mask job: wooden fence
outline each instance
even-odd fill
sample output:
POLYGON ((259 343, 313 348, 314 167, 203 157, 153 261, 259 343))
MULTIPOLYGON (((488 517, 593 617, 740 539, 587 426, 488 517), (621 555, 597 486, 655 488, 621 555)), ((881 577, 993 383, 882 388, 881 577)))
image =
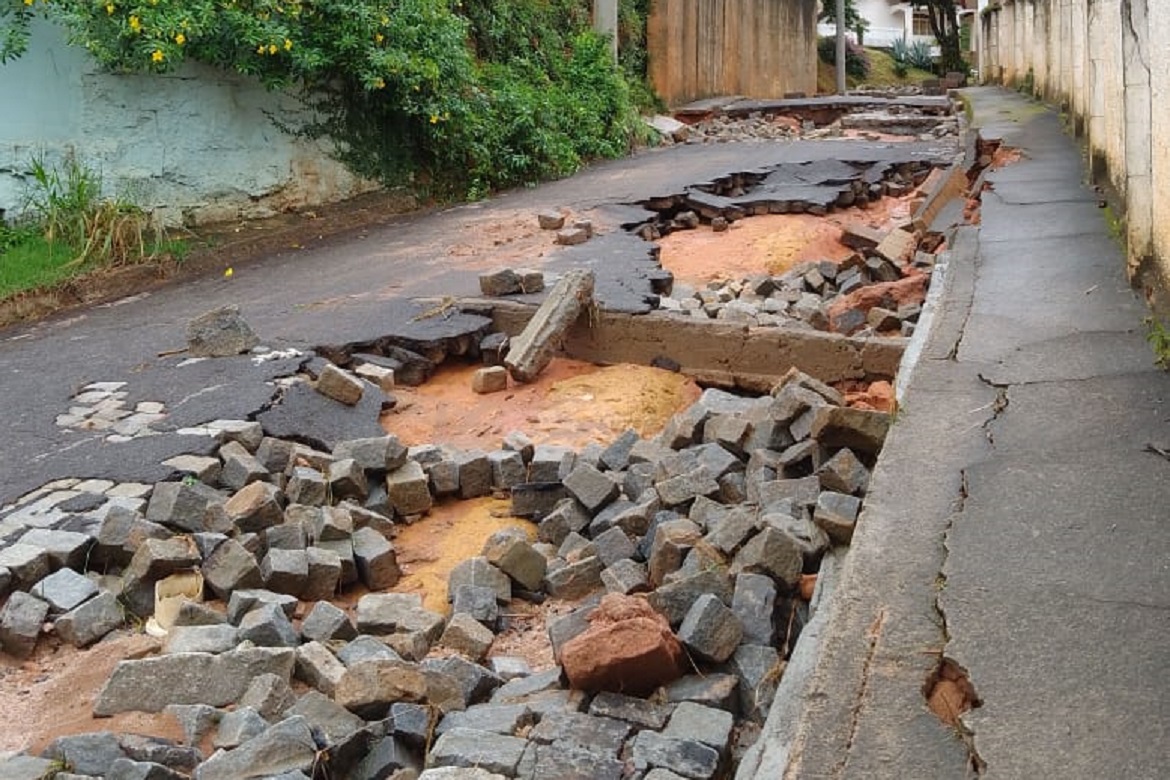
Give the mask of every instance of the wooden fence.
POLYGON ((668 105, 677 105, 706 97, 736 95, 757 98, 778 98, 795 91, 815 95, 817 70, 816 35, 817 0, 654 0, 648 24, 649 72, 652 84, 668 105))

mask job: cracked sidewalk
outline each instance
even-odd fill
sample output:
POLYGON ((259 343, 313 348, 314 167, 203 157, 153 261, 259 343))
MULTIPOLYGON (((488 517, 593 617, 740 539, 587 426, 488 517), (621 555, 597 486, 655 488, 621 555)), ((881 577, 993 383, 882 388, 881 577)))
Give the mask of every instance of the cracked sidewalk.
POLYGON ((1093 192, 1081 184, 1084 172, 1079 150, 1051 110, 1014 120, 1026 98, 1003 89, 969 89, 976 126, 1023 152, 1022 161, 988 175, 996 197, 984 198, 981 229, 961 228, 952 249, 940 311, 904 394, 820 639, 821 652, 801 695, 801 713, 786 742, 768 743, 752 776, 796 778, 1022 778, 1056 770, 1067 778, 1151 778, 1165 775, 1170 648, 1170 550, 1165 487, 1170 465, 1150 443, 1170 441, 1170 375, 1156 369, 1142 333, 1143 307, 1125 280, 1123 253, 1110 237, 1093 192), (928 710, 924 690, 943 658, 967 671, 980 705, 963 714, 961 728, 948 727, 928 710))

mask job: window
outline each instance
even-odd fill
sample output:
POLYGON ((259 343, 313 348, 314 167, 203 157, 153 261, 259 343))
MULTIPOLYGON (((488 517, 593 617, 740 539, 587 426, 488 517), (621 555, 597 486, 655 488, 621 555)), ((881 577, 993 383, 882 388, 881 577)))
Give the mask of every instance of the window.
POLYGON ((933 37, 933 31, 930 25, 929 17, 926 12, 916 11, 913 16, 912 29, 913 36, 922 36, 933 37))

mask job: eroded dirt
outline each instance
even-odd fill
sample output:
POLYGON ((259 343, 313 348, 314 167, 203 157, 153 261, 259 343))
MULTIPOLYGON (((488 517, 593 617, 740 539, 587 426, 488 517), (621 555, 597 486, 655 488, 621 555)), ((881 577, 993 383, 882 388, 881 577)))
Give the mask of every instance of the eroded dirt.
POLYGON ((693 381, 680 374, 645 366, 621 365, 602 368, 589 363, 556 358, 533 384, 512 384, 507 391, 480 396, 471 390, 471 379, 478 364, 445 364, 423 387, 395 389, 399 406, 382 417, 383 427, 408 445, 433 443, 465 448, 496 449, 504 436, 514 430, 522 431, 538 442, 579 448, 593 442, 607 444, 629 427, 644 437, 658 433, 672 415, 692 404, 702 392, 693 381))
POLYGON ((173 718, 147 713, 123 713, 110 718, 92 717, 92 704, 117 663, 122 660, 142 657, 159 648, 159 640, 124 629, 84 651, 42 638, 34 657, 22 663, 0 653, 0 751, 27 751, 36 755, 56 737, 102 730, 145 734, 178 740, 182 739, 181 729, 173 718))
POLYGON ((677 280, 692 284, 704 284, 710 281, 740 279, 753 274, 780 275, 798 263, 811 260, 843 260, 854 252, 840 242, 841 229, 847 224, 864 224, 879 230, 889 230, 895 222, 909 218, 911 211, 911 197, 894 198, 886 197, 864 209, 856 208, 843 209, 824 216, 805 214, 772 214, 748 217, 732 223, 726 231, 717 233, 706 224, 695 230, 676 231, 659 240, 661 265, 672 272, 677 280))
POLYGON ((486 497, 464 501, 452 501, 435 506, 427 516, 414 524, 402 526, 394 542, 398 561, 405 575, 391 591, 420 594, 425 607, 433 611, 450 614, 447 593, 448 576, 456 565, 481 554, 485 541, 494 533, 507 528, 520 528, 534 541, 536 526, 528 521, 510 516, 510 500, 486 497))

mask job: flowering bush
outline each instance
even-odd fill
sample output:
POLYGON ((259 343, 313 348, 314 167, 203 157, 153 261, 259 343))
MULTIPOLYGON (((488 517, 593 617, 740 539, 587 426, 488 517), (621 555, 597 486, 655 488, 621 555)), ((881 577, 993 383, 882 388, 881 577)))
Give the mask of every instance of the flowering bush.
POLYGON ((27 45, 27 27, 34 5, 65 23, 72 42, 86 48, 100 64, 116 72, 167 72, 189 59, 256 77, 271 88, 298 88, 315 119, 286 129, 312 137, 330 137, 340 158, 358 173, 444 195, 483 195, 489 190, 574 171, 586 158, 621 154, 627 149, 636 118, 625 79, 607 54, 604 42, 589 30, 588 0, 467 0, 466 10, 459 0, 0 0, 0 63, 27 45))

